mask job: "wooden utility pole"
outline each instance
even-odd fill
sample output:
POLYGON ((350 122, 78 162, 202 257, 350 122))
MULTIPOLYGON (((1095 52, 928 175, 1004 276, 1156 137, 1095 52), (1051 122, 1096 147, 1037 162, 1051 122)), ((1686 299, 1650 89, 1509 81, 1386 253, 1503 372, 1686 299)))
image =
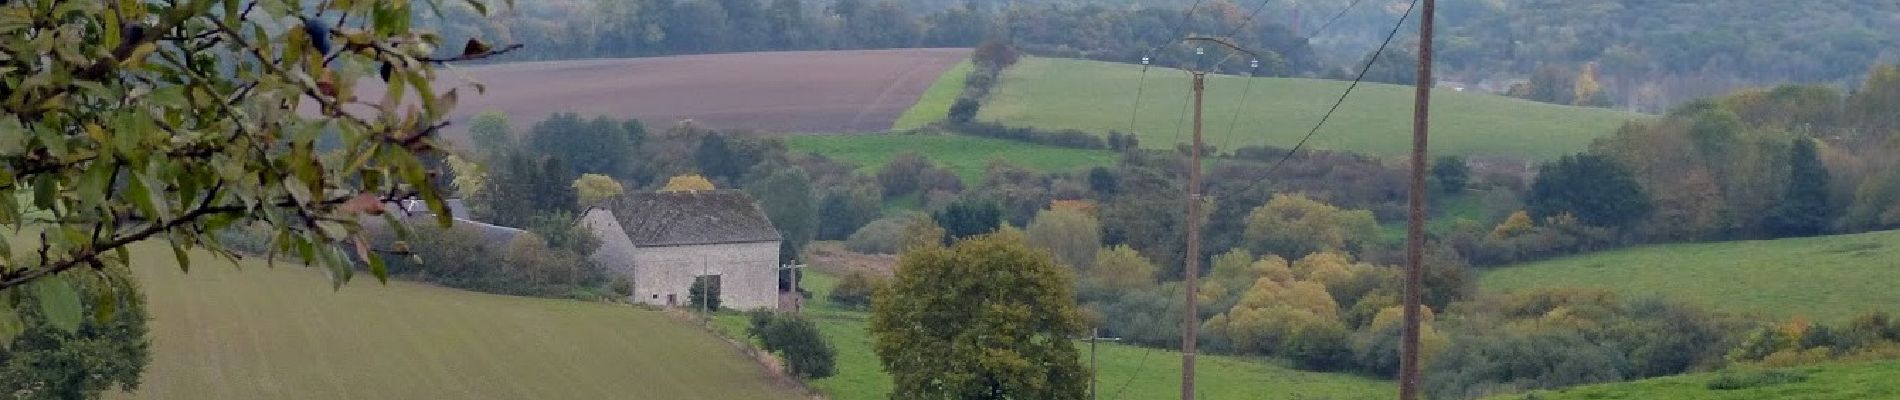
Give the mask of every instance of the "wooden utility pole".
MULTIPOLYGON (((1197 297, 1200 244, 1200 233, 1199 220, 1201 200, 1201 153, 1203 144, 1202 123, 1202 108, 1205 89, 1205 71, 1192 71, 1193 111, 1193 140, 1190 152, 1188 198, 1186 225, 1187 237, 1184 282, 1186 296, 1183 320, 1183 360, 1181 396, 1182 400, 1191 400, 1195 398, 1195 369, 1197 333, 1199 323, 1197 297)), ((1197 54, 1204 50, 1197 49, 1197 54)))
POLYGON ((1432 48, 1435 0, 1421 0, 1423 4, 1421 17, 1415 99, 1408 226, 1407 231, 1407 265, 1404 289, 1403 329, 1401 347, 1400 400, 1416 400, 1419 395, 1418 389, 1421 382, 1419 344, 1419 333, 1421 326, 1421 309, 1424 207, 1425 199, 1425 175, 1429 126, 1429 110, 1432 81, 1432 48))
MULTIPOLYGON (((1200 209, 1202 204, 1201 185, 1201 154, 1203 150, 1203 101, 1205 89, 1205 79, 1209 66, 1199 66, 1187 71, 1192 77, 1193 109, 1193 141, 1190 150, 1186 229, 1186 254, 1184 280, 1185 304, 1182 325, 1182 348, 1183 358, 1181 400, 1191 400, 1195 398, 1195 374, 1196 346, 1198 339, 1198 278, 1200 266, 1200 209)), ((1258 55, 1222 38, 1204 37, 1187 37, 1186 42, 1212 42, 1237 52, 1250 55, 1258 59, 1258 55)), ((1196 47, 1196 56, 1205 55, 1205 49, 1196 47)))

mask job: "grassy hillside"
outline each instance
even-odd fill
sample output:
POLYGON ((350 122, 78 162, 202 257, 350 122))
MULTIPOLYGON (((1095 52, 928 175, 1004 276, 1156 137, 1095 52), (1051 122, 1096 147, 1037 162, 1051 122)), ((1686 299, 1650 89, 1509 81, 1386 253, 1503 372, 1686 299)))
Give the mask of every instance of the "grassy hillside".
POLYGON ((1585 386, 1526 394, 1495 397, 1490 400, 1538 399, 1543 400, 1741 400, 1768 399, 1793 400, 1844 400, 1900 398, 1900 371, 1900 360, 1869 363, 1833 364, 1769 371, 1733 371, 1665 377, 1631 382, 1585 386), (1758 385, 1725 390, 1710 389, 1711 381, 1734 382, 1758 380, 1758 385), (1751 379, 1765 376, 1782 378, 1788 382, 1775 383, 1773 379, 1751 379))
POLYGON ((946 71, 918 98, 917 102, 904 112, 894 123, 890 130, 897 131, 915 129, 946 118, 950 108, 962 92, 969 73, 973 68, 971 61, 965 60, 956 64, 946 71))
POLYGON ((134 266, 148 296, 153 358, 139 392, 108 397, 147 399, 523 399, 640 398, 795 399, 794 390, 778 386, 756 365, 713 336, 658 312, 613 305, 489 295, 397 281, 384 286, 365 276, 335 292, 319 270, 283 265, 271 269, 247 260, 241 272, 202 253, 190 274, 181 273, 164 246, 141 245, 133 251, 134 266))
MULTIPOLYGON (((1546 159, 1581 150, 1594 138, 1612 133, 1624 121, 1641 116, 1612 110, 1551 105, 1485 94, 1440 90, 1434 96, 1432 149, 1436 154, 1504 154, 1546 159)), ((1001 84, 979 113, 979 119, 1046 128, 1073 128, 1095 132, 1128 131, 1141 66, 1066 59, 1028 58, 1005 72, 1001 84)), ((1234 130, 1228 129, 1238 107, 1247 77, 1210 76, 1205 101, 1206 141, 1222 149, 1264 144, 1287 147, 1306 134, 1349 83, 1342 81, 1282 78, 1257 78, 1234 130)), ((1390 156, 1409 150, 1413 89, 1408 86, 1366 83, 1361 85, 1308 145, 1317 148, 1355 151, 1390 156)), ((1170 148, 1189 139, 1182 115, 1190 81, 1184 72, 1155 67, 1147 72, 1134 128, 1147 148, 1170 148)))
POLYGON ((876 171, 901 152, 915 152, 955 172, 968 183, 979 182, 991 160, 1000 159, 1018 165, 1042 171, 1063 171, 1114 164, 1119 156, 1112 151, 1074 149, 1037 145, 1005 140, 969 136, 935 135, 876 134, 872 135, 818 135, 788 136, 786 140, 791 149, 819 154, 838 160, 858 165, 868 171, 876 171))
MULTIPOLYGON (((1349 375, 1297 371, 1254 358, 1208 355, 1204 354, 1198 359, 1197 382, 1203 398, 1216 399, 1384 399, 1393 397, 1396 388, 1392 383, 1349 375)), ((868 331, 868 312, 839 309, 823 300, 836 280, 832 277, 816 272, 807 274, 804 287, 814 292, 813 307, 806 313, 815 319, 821 331, 837 350, 837 375, 812 382, 811 386, 836 400, 887 400, 892 389, 890 378, 883 370, 873 350, 868 331)), ((1178 396, 1181 357, 1178 352, 1104 343, 1098 349, 1101 399, 1158 399, 1178 396)), ((742 332, 746 318, 738 313, 719 316, 717 322, 730 333, 742 332)))
POLYGON ((1900 231, 1777 240, 1650 246, 1583 255, 1492 270, 1481 275, 1481 286, 1491 291, 1544 286, 1603 287, 1631 295, 1660 294, 1692 300, 1731 311, 1782 317, 1799 315, 1822 321, 1839 321, 1873 309, 1900 311, 1900 290, 1894 290, 1893 282, 1900 282, 1900 231))

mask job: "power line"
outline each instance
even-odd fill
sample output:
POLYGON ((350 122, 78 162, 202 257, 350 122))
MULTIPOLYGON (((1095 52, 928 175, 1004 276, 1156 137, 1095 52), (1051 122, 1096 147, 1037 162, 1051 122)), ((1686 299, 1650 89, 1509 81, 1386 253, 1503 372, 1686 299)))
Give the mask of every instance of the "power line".
MULTIPOLYGON (((1222 143, 1221 148, 1226 148, 1231 144, 1235 137, 1234 131, 1236 128, 1238 119, 1244 110, 1249 98, 1251 87, 1257 79, 1256 73, 1258 66, 1258 60, 1253 60, 1251 65, 1253 69, 1250 72, 1249 76, 1245 78, 1246 83, 1237 106, 1228 126, 1222 143)), ((1233 149, 1229 149, 1231 154, 1233 149)))
MULTIPOLYGON (((1412 0, 1406 11, 1399 19, 1378 48, 1362 67, 1357 76, 1312 129, 1287 152, 1267 170, 1263 177, 1271 175, 1303 147, 1330 119, 1352 92, 1363 80, 1366 75, 1406 22, 1419 0, 1412 0)), ((1252 189, 1251 185, 1248 190, 1252 189)))
MULTIPOLYGON (((1155 59, 1155 52, 1168 44, 1173 43, 1172 38, 1179 37, 1190 19, 1204 0, 1196 0, 1183 14, 1181 18, 1170 31, 1174 33, 1169 36, 1170 40, 1157 44, 1144 52, 1141 60, 1142 68, 1137 85, 1137 90, 1131 108, 1127 134, 1139 138, 1135 129, 1139 112, 1139 106, 1145 84, 1145 77, 1152 63, 1155 59)), ((1178 139, 1178 121, 1177 123, 1176 141, 1178 139)))
MULTIPOLYGON (((1316 37, 1320 33, 1324 31, 1342 18, 1348 11, 1361 2, 1361 0, 1352 0, 1348 5, 1343 8, 1326 22, 1305 37, 1316 37)), ((1407 13, 1409 14, 1410 10, 1409 7, 1407 13)))
MULTIPOLYGON (((1137 366, 1134 373, 1120 385, 1111 397, 1117 400, 1121 399, 1123 394, 1130 386, 1134 380, 1141 376, 1141 372, 1145 369, 1148 364, 1146 361, 1150 356, 1159 350, 1158 348, 1149 346, 1136 346, 1146 350, 1138 360, 1137 366)), ((1175 286, 1176 290, 1172 291, 1162 298, 1172 298, 1178 295, 1179 286, 1175 286)))

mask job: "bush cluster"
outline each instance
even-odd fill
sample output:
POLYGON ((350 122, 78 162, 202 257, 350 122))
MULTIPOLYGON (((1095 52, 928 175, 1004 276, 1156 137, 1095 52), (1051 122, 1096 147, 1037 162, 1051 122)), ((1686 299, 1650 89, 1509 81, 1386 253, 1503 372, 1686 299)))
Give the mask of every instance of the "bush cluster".
POLYGON ((812 321, 795 314, 781 314, 769 311, 751 311, 749 317, 748 336, 758 341, 764 349, 780 356, 791 374, 804 379, 818 379, 832 376, 835 371, 835 350, 822 335, 812 321))

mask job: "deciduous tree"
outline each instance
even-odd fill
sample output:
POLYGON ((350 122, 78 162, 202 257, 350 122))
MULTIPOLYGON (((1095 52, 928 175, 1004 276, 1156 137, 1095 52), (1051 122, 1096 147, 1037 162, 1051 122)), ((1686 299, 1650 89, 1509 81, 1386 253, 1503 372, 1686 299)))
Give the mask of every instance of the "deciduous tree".
POLYGON ((1622 227, 1646 216, 1653 208, 1647 192, 1638 185, 1631 173, 1626 167, 1605 156, 1586 154, 1579 154, 1564 157, 1553 163, 1541 166, 1525 204, 1532 215, 1540 219, 1568 213, 1591 226, 1622 227))
POLYGON ((874 300, 870 324, 876 353, 895 383, 892 398, 941 399, 1083 399, 1087 373, 1070 338, 1083 330, 1069 274, 1046 255, 1032 250, 1011 234, 992 234, 967 239, 949 247, 919 247, 910 249, 900 260, 895 279, 874 300))
POLYGON ((605 175, 595 174, 584 174, 573 181, 572 186, 576 193, 580 205, 585 206, 594 204, 602 200, 623 194, 626 190, 619 182, 605 175))
POLYGON ((1094 266, 1096 253, 1101 247, 1100 223, 1093 217, 1076 210, 1052 210, 1041 211, 1026 229, 1026 235, 1031 245, 1051 252, 1060 264, 1085 270, 1094 266))

